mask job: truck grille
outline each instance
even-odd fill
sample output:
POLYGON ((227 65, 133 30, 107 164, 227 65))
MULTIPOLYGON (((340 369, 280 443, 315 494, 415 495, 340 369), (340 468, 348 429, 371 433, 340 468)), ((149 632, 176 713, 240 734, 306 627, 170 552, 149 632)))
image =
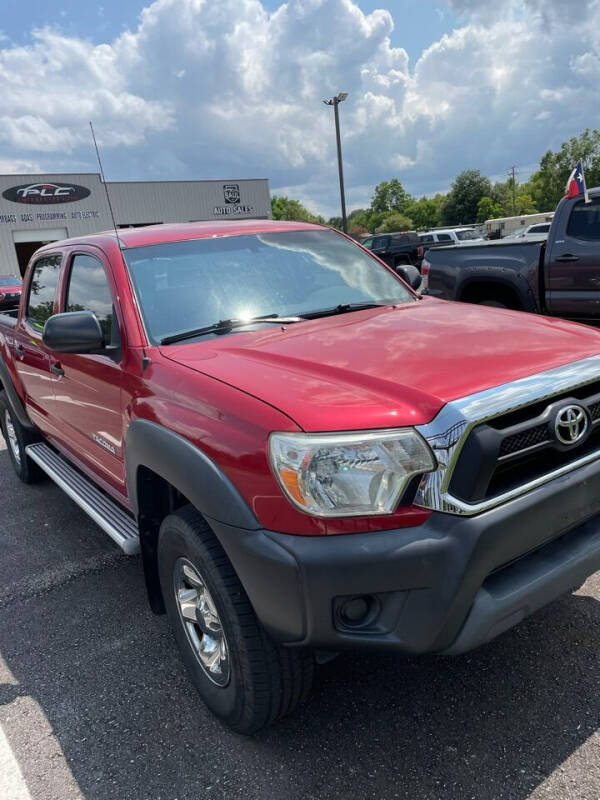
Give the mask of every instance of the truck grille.
POLYGON ((548 427, 545 423, 506 437, 501 441, 499 456, 501 458, 522 451, 548 440, 548 427))
POLYGON ((467 435, 448 488, 452 496, 468 504, 477 504, 502 495, 593 453, 600 452, 600 380, 582 387, 575 388, 547 400, 536 403, 476 425, 467 435), (562 408, 573 403, 584 409, 588 422, 588 429, 581 441, 572 445, 562 445, 555 433, 555 421, 562 408))

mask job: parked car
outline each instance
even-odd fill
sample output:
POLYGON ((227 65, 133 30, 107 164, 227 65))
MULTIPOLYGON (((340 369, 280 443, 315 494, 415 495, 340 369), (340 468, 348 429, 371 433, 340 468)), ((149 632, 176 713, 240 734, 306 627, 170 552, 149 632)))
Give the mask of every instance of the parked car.
POLYGON ((22 286, 20 279, 13 276, 0 276, 0 310, 2 311, 18 305, 20 299, 22 286))
POLYGON ((530 239, 543 237, 547 235, 550 229, 551 222, 544 223, 536 224, 521 228, 502 238, 505 239, 530 239))
MULTIPOLYGON (((309 692, 315 664, 347 649, 382 654, 463 653, 493 638, 555 598, 580 586, 600 565, 600 330, 524 314, 455 304, 417 295, 387 266, 339 232, 309 223, 251 220, 153 226, 46 244, 31 257, 19 310, 0 316, 0 423, 13 469, 26 484, 46 473, 128 553, 141 552, 150 606, 157 613, 166 613, 192 681, 209 708, 236 731, 250 734, 292 710, 309 692)), ((50 530, 36 546, 45 548, 50 530)))
POLYGON ((362 240, 362 245, 371 251, 391 267, 396 267, 402 265, 411 265, 419 268, 424 254, 424 249, 416 232, 411 231, 382 234, 374 234, 362 240))
POLYGON ((435 297, 509 308, 586 321, 597 321, 600 317, 600 187, 589 191, 591 202, 586 204, 581 198, 564 198, 559 202, 548 234, 527 238, 505 239, 467 247, 457 246, 428 250, 422 266, 423 291, 435 297))
POLYGON ((438 246, 446 246, 455 243, 474 241, 483 241, 483 237, 476 229, 469 227, 462 228, 438 230, 420 233, 419 238, 425 249, 438 246))

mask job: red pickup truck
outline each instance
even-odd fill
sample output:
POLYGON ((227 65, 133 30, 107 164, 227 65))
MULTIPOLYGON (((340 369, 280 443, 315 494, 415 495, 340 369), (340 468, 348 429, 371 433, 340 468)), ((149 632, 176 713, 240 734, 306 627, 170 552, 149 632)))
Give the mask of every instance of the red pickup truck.
POLYGON ((4 276, 0 275, 0 312, 17 306, 20 300, 22 287, 20 279, 13 276, 4 276))
POLYGON ((251 733, 290 711, 309 692, 315 663, 347 649, 412 654, 465 652, 495 637, 553 599, 579 586, 600 564, 600 331, 565 321, 417 296, 389 267, 341 233, 316 225, 270 221, 234 221, 148 227, 69 240, 45 246, 31 258, 19 311, 0 316, 1 424, 14 470, 25 483, 49 474, 126 552, 141 552, 151 608, 166 613, 194 684, 211 710, 236 731, 251 733))

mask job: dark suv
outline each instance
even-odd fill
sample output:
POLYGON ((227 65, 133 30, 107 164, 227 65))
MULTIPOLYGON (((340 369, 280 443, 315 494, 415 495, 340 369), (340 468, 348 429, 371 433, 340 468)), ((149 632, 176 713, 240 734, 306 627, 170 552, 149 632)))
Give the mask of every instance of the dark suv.
POLYGON ((376 255, 392 267, 403 265, 412 265, 420 269, 424 253, 424 249, 417 233, 413 231, 402 232, 370 235, 362 241, 363 246, 370 250, 376 255))

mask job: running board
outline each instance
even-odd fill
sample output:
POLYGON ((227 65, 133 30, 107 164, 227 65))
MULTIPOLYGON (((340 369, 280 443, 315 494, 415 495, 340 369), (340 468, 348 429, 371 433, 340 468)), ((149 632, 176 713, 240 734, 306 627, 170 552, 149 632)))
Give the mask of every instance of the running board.
POLYGON ((43 443, 26 446, 27 455, 79 506, 117 543, 126 554, 131 555, 138 553, 140 549, 139 534, 135 520, 130 516, 114 501, 102 492, 90 481, 47 445, 43 443))

